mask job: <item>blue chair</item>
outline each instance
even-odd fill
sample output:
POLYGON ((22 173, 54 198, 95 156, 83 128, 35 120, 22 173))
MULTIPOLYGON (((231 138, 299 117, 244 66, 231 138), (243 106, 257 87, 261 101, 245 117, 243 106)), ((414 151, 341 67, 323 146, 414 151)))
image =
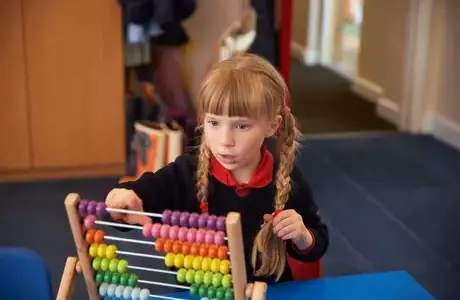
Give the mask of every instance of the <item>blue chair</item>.
POLYGON ((29 300, 29 299, 40 300, 49 300, 53 299, 53 294, 50 273, 44 260, 36 253, 28 249, 20 248, 16 248, 0 247, 0 299, 29 300))

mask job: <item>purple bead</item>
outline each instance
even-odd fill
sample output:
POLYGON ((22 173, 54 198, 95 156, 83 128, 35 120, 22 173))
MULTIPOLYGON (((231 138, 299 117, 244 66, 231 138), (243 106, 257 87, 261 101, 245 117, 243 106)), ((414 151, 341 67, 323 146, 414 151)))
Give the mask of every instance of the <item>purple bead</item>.
POLYGON ((177 225, 175 226, 179 225, 180 216, 180 212, 178 211, 173 211, 171 215, 171 219, 170 222, 172 226, 177 225))
POLYGON ((87 213, 87 209, 88 201, 86 200, 82 200, 79 202, 78 209, 78 210, 81 216, 85 216, 87 213))
POLYGON ((97 202, 95 201, 90 201, 87 206, 87 213, 90 215, 94 215, 96 214, 96 210, 97 202))
POLYGON ((198 227, 201 228, 206 228, 207 222, 207 215, 202 214, 202 216, 201 214, 198 220, 198 227))
POLYGON ((187 227, 189 224, 189 213, 187 212, 182 212, 180 215, 180 220, 179 220, 181 228, 182 227, 187 227))
POLYGON ((170 224, 170 220, 172 212, 171 210, 165 210, 162 215, 162 223, 165 224, 170 224))
POLYGON ((226 218, 227 217, 221 216, 217 218, 216 224, 216 228, 218 231, 222 231, 225 232, 226 230, 226 218))
POLYGON ((207 219, 207 228, 211 230, 215 230, 216 228, 216 226, 217 216, 213 215, 209 215, 207 219))
POLYGON ((100 217, 104 216, 104 215, 106 211, 105 203, 103 202, 98 202, 96 206, 96 215, 100 217))
POLYGON ((189 227, 196 228, 198 227, 198 223, 199 215, 198 213, 191 213, 189 217, 189 227))

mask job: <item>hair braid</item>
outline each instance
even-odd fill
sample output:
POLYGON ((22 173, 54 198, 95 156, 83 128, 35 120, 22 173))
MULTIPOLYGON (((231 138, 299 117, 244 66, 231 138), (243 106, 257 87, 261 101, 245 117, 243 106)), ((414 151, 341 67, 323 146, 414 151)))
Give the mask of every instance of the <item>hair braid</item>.
POLYGON ((196 173, 197 181, 197 197, 201 204, 207 202, 208 192, 208 176, 210 165, 210 157, 211 153, 209 148, 204 141, 204 134, 201 139, 202 139, 201 144, 199 149, 198 164, 196 173))
MULTIPOLYGON (((276 191, 274 204, 275 210, 280 210, 284 209, 285 204, 288 200, 291 189, 291 181, 290 176, 294 163, 295 154, 297 147, 296 139, 299 135, 293 115, 289 113, 284 117, 282 125, 280 129, 280 135, 278 139, 278 152, 280 157, 280 161, 276 177, 276 191)), ((286 262, 286 257, 284 245, 284 241, 274 234, 271 220, 264 225, 255 238, 252 255, 252 264, 254 268, 256 276, 267 276, 276 275, 276 281, 278 281, 284 271, 286 262), (260 256, 260 267, 256 269, 258 256, 260 256)))

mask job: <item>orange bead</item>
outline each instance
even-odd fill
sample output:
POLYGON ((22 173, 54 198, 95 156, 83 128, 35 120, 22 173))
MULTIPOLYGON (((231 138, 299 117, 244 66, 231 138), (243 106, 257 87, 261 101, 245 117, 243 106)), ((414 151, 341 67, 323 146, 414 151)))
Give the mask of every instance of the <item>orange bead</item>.
POLYGON ((209 249, 207 245, 202 245, 200 246, 199 255, 203 257, 207 257, 208 255, 208 249, 209 249))
POLYGON ((226 246, 220 246, 218 249, 217 255, 220 260, 224 260, 227 259, 228 247, 226 246))
POLYGON ((218 247, 216 245, 212 245, 209 247, 208 256, 211 258, 216 258, 218 254, 218 247))
POLYGON ((194 242, 191 246, 190 250, 190 254, 193 256, 198 256, 199 254, 200 245, 195 243, 194 242))
POLYGON ((164 252, 168 253, 172 251, 173 241, 171 240, 165 240, 163 246, 163 248, 164 252))
POLYGON ((191 244, 188 242, 184 242, 183 241, 181 250, 182 254, 186 255, 190 254, 191 248, 191 244))
POLYGON ((90 244, 94 243, 94 237, 96 230, 94 229, 90 229, 86 232, 85 237, 85 239, 88 244, 90 244))
POLYGON ((94 235, 94 242, 98 243, 102 243, 104 240, 104 231, 101 230, 97 230, 94 235))
POLYGON ((155 241, 155 250, 160 253, 163 252, 164 248, 164 240, 160 238, 157 238, 155 241))
POLYGON ((173 243, 172 248, 172 252, 176 254, 181 252, 182 245, 180 241, 176 240, 173 243))

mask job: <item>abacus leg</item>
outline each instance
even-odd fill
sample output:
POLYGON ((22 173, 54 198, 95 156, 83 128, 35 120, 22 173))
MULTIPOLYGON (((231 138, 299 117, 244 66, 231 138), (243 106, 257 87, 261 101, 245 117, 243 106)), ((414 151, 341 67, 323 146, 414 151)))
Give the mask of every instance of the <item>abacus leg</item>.
POLYGON ((80 266, 82 270, 88 293, 90 300, 96 300, 100 299, 98 292, 96 283, 94 277, 93 270, 91 266, 91 261, 88 252, 88 245, 84 239, 82 229, 80 222, 79 216, 77 212, 77 205, 80 199, 79 194, 72 193, 67 196, 65 200, 65 207, 67 212, 72 233, 75 243, 77 251, 80 266))
POLYGON ((230 257, 232 272, 232 276, 234 291, 234 300, 245 300, 246 296, 245 291, 246 291, 247 281, 245 261, 243 243, 241 221, 240 214, 232 212, 227 215, 226 222, 228 241, 229 248, 230 252, 230 257))
POLYGON ((75 277, 78 276, 78 272, 77 267, 78 259, 75 257, 68 257, 65 266, 57 295, 56 300, 66 300, 70 299, 70 298, 73 293, 73 287, 75 277))

